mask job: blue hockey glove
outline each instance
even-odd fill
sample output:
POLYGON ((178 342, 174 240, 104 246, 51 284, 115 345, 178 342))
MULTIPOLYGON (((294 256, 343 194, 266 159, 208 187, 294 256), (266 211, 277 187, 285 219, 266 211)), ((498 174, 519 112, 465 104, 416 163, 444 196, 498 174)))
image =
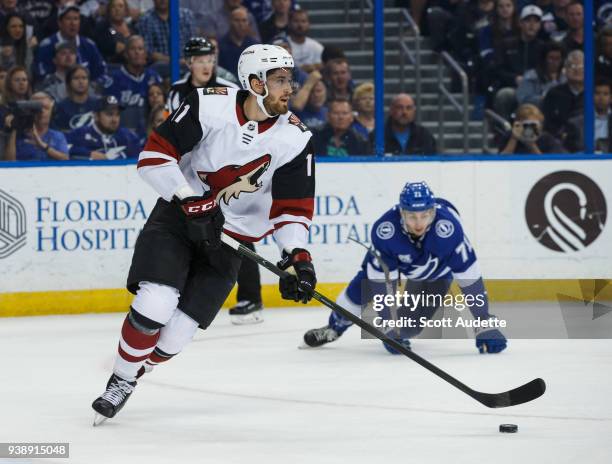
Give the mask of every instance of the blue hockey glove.
MULTIPOLYGON (((502 352, 507 346, 507 340, 501 331, 495 328, 483 328, 485 329, 476 330, 476 346, 481 354, 490 353, 490 354, 502 352)), ((495 319, 495 316, 491 315, 489 319, 495 319)))

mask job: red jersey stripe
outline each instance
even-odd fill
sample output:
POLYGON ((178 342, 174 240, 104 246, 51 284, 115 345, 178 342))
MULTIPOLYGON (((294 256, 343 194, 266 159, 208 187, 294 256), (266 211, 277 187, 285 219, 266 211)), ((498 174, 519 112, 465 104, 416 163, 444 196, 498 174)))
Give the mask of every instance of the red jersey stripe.
POLYGON ((148 159, 143 159, 138 161, 137 168, 140 168, 146 166, 152 166, 159 165, 172 162, 170 160, 161 158, 146 158, 148 159))
POLYGON ((167 140, 159 134, 157 132, 153 131, 149 137, 144 147, 144 151, 148 151, 159 152, 165 154, 174 158, 179 162, 180 155, 177 149, 167 140))
POLYGON ((271 219, 278 217, 284 214, 287 214, 295 216, 302 216, 310 220, 312 220, 314 208, 314 198, 304 198, 302 199, 273 199, 269 217, 271 219))

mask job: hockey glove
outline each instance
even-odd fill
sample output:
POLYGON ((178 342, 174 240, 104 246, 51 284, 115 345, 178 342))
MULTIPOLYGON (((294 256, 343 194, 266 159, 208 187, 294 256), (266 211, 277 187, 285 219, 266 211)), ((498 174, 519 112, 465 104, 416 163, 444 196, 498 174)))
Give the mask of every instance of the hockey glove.
POLYGON ((316 276, 309 252, 303 249, 296 248, 289 254, 283 250, 282 260, 276 265, 281 269, 287 271, 291 274, 286 277, 281 277, 279 281, 279 288, 282 298, 287 300, 300 301, 305 304, 312 300, 312 295, 316 285, 316 276))
MULTIPOLYGON (((476 346, 481 354, 490 353, 498 353, 504 350, 507 346, 507 340, 500 330, 492 328, 479 329, 481 330, 476 329, 476 346)), ((490 318, 494 318, 496 317, 491 315, 490 318)))
POLYGON ((187 233, 190 239, 194 242, 203 244, 208 247, 214 249, 218 248, 221 243, 221 235, 225 219, 223 214, 215 198, 212 197, 210 192, 206 192, 203 196, 193 196, 187 197, 182 200, 175 196, 173 200, 187 218, 187 233))

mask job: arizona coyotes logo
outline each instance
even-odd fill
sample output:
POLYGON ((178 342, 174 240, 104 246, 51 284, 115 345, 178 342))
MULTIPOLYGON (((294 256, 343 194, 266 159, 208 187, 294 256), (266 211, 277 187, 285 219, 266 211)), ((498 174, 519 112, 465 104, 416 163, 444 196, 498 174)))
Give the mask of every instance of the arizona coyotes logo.
POLYGON ((308 129, 306 125, 294 114, 293 113, 289 116, 288 120, 289 124, 291 124, 297 126, 302 132, 306 132, 308 129))
POLYGON ((226 87, 210 87, 209 88, 205 88, 201 91, 205 94, 210 95, 226 95, 228 94, 227 89, 226 87))
POLYGON ((199 178, 210 187, 214 197, 218 203, 224 202, 227 206, 232 198, 239 198, 240 193, 252 193, 257 191, 263 185, 259 180, 270 165, 271 155, 267 154, 244 165, 229 165, 222 168, 215 172, 208 172, 198 171, 199 178))

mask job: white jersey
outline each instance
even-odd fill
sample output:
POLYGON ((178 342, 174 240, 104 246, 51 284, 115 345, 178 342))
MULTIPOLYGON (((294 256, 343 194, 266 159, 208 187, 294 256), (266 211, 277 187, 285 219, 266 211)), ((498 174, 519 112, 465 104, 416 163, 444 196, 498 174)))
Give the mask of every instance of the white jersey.
POLYGON ((310 143, 311 133, 295 115, 289 113, 261 122, 247 120, 242 107, 249 92, 219 87, 215 88, 200 88, 190 94, 179 107, 149 138, 139 158, 138 169, 140 174, 167 201, 188 184, 196 195, 201 195, 206 191, 212 191, 225 216, 225 232, 236 238, 255 242, 272 232, 281 247, 288 249, 305 247, 314 207, 314 154, 310 143))

